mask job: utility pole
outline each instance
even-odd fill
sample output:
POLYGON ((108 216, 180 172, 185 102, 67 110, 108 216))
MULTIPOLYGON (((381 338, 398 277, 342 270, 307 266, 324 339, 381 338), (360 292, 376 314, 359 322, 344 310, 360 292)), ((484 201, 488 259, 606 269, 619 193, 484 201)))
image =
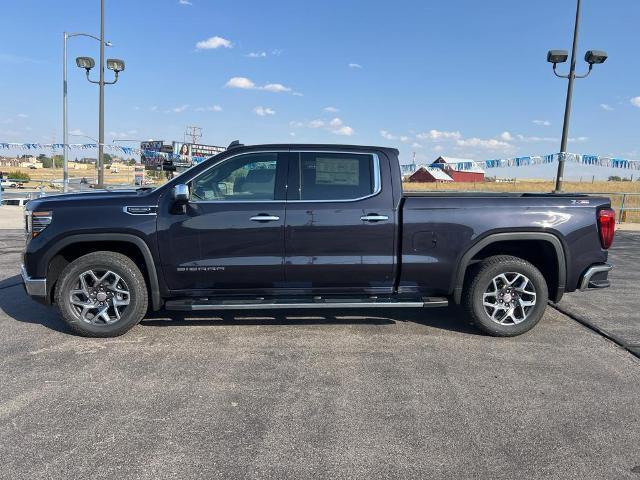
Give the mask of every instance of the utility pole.
POLYGON ((202 136, 202 128, 197 126, 187 126, 184 135, 184 139, 185 143, 190 143, 194 144, 199 142, 198 141, 202 136), (187 138, 189 138, 191 142, 187 142, 187 138))

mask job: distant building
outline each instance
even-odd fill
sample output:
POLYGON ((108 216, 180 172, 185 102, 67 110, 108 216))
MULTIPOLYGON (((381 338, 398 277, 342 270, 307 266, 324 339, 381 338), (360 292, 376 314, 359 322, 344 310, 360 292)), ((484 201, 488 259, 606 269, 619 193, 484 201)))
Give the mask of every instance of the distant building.
POLYGON ((4 158, 0 158, 0 167, 19 167, 22 160, 18 158, 12 158, 2 157, 4 158))
POLYGON ((453 182, 453 179, 448 175, 440 168, 436 167, 427 167, 423 166, 418 168, 413 174, 408 177, 408 182, 431 183, 446 183, 453 182))
POLYGON ((454 182, 480 182, 484 181, 485 171, 480 167, 478 163, 472 160, 449 157, 440 157, 431 164, 431 167, 436 167, 442 169, 454 182))

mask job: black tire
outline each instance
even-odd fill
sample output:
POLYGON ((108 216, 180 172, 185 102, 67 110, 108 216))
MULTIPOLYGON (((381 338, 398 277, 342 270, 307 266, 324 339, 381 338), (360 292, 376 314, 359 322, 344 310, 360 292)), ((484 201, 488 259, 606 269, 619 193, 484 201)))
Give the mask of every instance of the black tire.
POLYGON ((534 265, 520 258, 506 255, 500 255, 487 258, 471 271, 464 290, 462 304, 476 326, 488 335, 505 337, 523 334, 535 326, 543 316, 548 302, 548 287, 543 275, 534 265), (513 280, 513 286, 499 278, 494 282, 502 273, 509 281, 513 280), (491 304, 495 301, 495 307, 484 305, 485 294, 487 302, 491 304), (518 291, 516 287, 523 286, 525 291, 518 291), (513 310, 505 308, 505 304, 513 306, 513 310), (528 280, 530 284, 525 284, 522 275, 528 280), (527 305, 533 302, 532 306, 520 306, 523 304, 527 305), (511 301, 506 304, 505 299, 511 301), (507 316, 510 310, 512 315, 507 316), (494 314, 495 320, 490 317, 494 314), (502 319, 503 324, 499 323, 502 319), (535 296, 530 293, 534 292, 535 296))
MULTIPOLYGON (((72 330, 79 335, 90 337, 113 337, 122 335, 142 320, 147 311, 148 303, 147 287, 143 275, 132 259, 119 253, 107 251, 99 251, 82 256, 67 265, 60 275, 55 288, 55 301, 62 317, 72 330), (76 304, 72 304, 71 296, 73 291, 78 291, 82 288, 80 276, 90 271, 114 273, 102 282, 91 285, 88 291, 98 291, 102 285, 102 290, 113 299, 115 295, 120 295, 118 302, 123 303, 128 299, 128 305, 119 305, 117 315, 113 300, 105 299, 104 305, 111 303, 104 316, 113 317, 110 324, 96 314, 92 319, 87 319, 92 313, 83 314, 84 309, 76 304), (116 276, 120 278, 120 282, 116 281, 116 276), (111 282, 116 285, 106 285, 111 282), (129 293, 121 294, 120 291, 129 293)), ((81 293, 73 297, 76 302, 97 302, 81 293)), ((84 275, 85 282, 91 282, 91 276, 84 275)))

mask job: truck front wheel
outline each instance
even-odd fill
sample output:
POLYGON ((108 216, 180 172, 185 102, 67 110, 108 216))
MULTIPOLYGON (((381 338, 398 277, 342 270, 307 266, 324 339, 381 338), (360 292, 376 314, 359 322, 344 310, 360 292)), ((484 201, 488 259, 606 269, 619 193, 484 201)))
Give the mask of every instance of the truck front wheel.
POLYGON ((482 261, 465 286, 463 304, 476 326, 486 333, 495 336, 514 336, 519 335, 533 328, 543 316, 548 300, 548 288, 543 275, 534 265, 518 257, 501 255, 488 258, 482 261))
POLYGON ((111 337, 121 335, 141 321, 147 311, 148 297, 144 276, 134 262, 126 256, 119 253, 107 251, 99 251, 82 256, 70 263, 61 273, 55 289, 55 301, 63 318, 73 331, 83 336, 96 337, 111 337))

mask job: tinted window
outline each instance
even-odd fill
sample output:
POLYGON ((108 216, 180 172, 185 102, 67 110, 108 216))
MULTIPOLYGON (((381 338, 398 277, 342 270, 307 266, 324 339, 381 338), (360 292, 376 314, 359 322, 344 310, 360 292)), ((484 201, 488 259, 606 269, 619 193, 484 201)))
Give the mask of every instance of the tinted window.
POLYGON ((263 200, 273 200, 275 192, 277 161, 278 153, 256 153, 238 156, 213 167, 194 180, 191 186, 191 197, 193 201, 240 201, 263 200))
POLYGON ((374 159, 373 155, 364 154, 330 153, 316 152, 312 153, 301 153, 299 160, 299 174, 300 200, 344 200, 361 198, 374 193, 375 184, 373 163, 374 159))

